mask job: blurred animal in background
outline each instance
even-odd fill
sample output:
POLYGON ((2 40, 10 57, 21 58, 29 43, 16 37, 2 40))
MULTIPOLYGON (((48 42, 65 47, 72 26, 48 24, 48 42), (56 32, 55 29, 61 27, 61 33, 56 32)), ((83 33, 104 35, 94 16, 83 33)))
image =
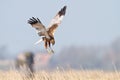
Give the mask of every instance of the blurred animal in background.
POLYGON ((36 29, 37 33, 39 36, 43 36, 42 39, 41 39, 34 44, 36 44, 41 43, 39 42, 44 41, 45 45, 44 45, 48 52, 50 53, 54 53, 53 49, 51 48, 51 44, 54 45, 55 43, 54 34, 57 28, 61 22, 64 16, 65 16, 66 10, 67 7, 65 5, 57 14, 52 20, 50 24, 49 26, 48 24, 48 28, 45 28, 45 27, 42 23, 38 18, 35 18, 33 17, 28 20, 28 23, 32 25, 32 27, 36 29))
POLYGON ((34 61, 34 54, 31 52, 24 52, 26 53, 22 53, 17 56, 16 61, 16 68, 22 70, 20 71, 24 71, 25 75, 28 77, 33 77, 33 73, 34 71, 33 67, 34 61))

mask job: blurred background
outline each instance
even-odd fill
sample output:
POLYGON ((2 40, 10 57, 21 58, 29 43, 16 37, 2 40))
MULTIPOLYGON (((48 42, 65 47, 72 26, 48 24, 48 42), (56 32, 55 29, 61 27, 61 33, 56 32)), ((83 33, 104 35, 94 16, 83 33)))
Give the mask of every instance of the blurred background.
POLYGON ((118 0, 75 0, 77 1, 69 0, 17 0, 0 0, 0 70, 8 70, 15 65, 16 58, 20 55, 18 54, 23 54, 28 51, 33 53, 34 55, 34 62, 35 68, 36 70, 47 69, 56 69, 57 66, 61 67, 65 69, 71 68, 76 69, 87 69, 94 70, 92 69, 112 70, 116 70, 114 69, 120 70, 120 16, 120 1, 118 0), (51 20, 56 14, 64 5, 67 5, 67 9, 66 14, 62 22, 58 28, 55 34, 55 37, 56 43, 53 47, 55 54, 52 55, 48 54, 44 48, 43 43, 42 43, 38 45, 34 45, 34 44, 40 37, 36 34, 35 29, 32 28, 27 22, 28 19, 32 17, 38 17, 45 26, 49 25, 49 24, 51 20))

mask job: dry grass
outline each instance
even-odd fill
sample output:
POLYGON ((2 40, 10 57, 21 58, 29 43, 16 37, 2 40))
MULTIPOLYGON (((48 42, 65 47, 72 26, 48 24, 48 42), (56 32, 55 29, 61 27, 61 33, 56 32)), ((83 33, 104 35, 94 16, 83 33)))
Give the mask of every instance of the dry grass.
MULTIPOLYGON (((33 80, 120 80, 120 72, 112 72, 96 71, 74 71, 76 70, 62 71, 57 70, 55 71, 50 72, 44 71, 42 71, 34 73, 34 77, 33 80)), ((12 70, 8 71, 5 72, 1 71, 0 72, 0 80, 23 80, 23 76, 24 78, 24 80, 31 80, 33 79, 29 79, 24 77, 24 73, 12 70)))

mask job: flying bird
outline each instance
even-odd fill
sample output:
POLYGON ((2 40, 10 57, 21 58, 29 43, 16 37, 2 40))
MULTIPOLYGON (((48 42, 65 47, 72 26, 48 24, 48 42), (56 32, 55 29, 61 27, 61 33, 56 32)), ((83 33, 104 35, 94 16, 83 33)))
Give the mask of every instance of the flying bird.
POLYGON ((33 17, 28 20, 28 23, 31 24, 32 27, 36 29, 37 34, 40 36, 42 36, 42 39, 41 39, 34 44, 36 44, 41 43, 39 42, 44 41, 45 45, 44 43, 44 46, 47 50, 49 53, 54 53, 53 49, 51 48, 51 44, 54 45, 55 43, 54 34, 55 32, 62 20, 65 15, 67 6, 64 6, 56 15, 51 21, 47 28, 46 28, 38 18, 35 18, 33 17))

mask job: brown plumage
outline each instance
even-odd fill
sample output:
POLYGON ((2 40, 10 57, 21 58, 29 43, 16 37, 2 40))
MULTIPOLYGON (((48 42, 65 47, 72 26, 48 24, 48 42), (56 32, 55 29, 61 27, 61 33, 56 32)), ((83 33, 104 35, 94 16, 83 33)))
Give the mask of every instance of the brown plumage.
POLYGON ((47 50, 48 46, 49 48, 51 44, 54 45, 55 43, 55 41, 53 37, 52 37, 49 39, 45 37, 42 38, 45 44, 44 45, 47 50))
POLYGON ((48 24, 48 28, 45 28, 45 27, 42 23, 38 18, 35 18, 33 17, 28 20, 28 23, 32 25, 32 28, 33 26, 36 30, 39 36, 43 36, 42 40, 45 42, 45 45, 44 45, 47 50, 48 46, 50 49, 51 45, 50 47, 51 43, 53 46, 55 43, 54 34, 57 28, 61 22, 66 12, 66 6, 64 6, 57 14, 52 20, 50 24, 49 26, 48 24))

